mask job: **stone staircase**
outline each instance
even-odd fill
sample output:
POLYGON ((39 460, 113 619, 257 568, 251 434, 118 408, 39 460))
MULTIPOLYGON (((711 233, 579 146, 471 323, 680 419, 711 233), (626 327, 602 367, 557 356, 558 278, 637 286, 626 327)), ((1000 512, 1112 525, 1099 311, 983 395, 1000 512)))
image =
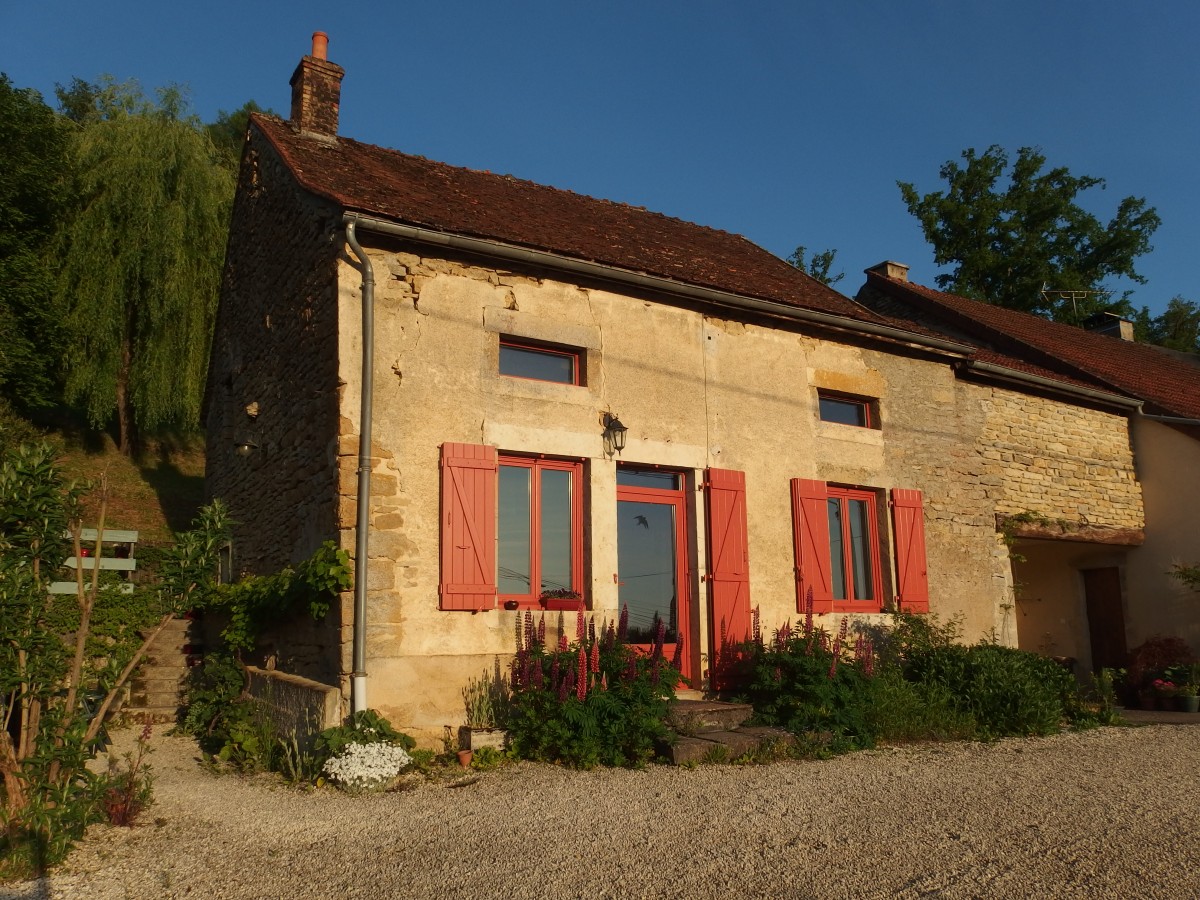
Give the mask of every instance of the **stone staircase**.
POLYGON ((779 728, 746 727, 742 724, 754 713, 750 705, 704 699, 698 692, 679 692, 668 717, 669 724, 679 736, 665 751, 665 756, 675 765, 708 762, 728 762, 755 751, 766 744, 795 744, 794 736, 779 728))
POLYGON ((129 696, 121 711, 123 717, 144 722, 146 715, 155 723, 174 723, 183 700, 183 691, 189 670, 189 661, 199 659, 200 631, 199 623, 193 620, 177 618, 172 620, 158 636, 130 682, 129 696))

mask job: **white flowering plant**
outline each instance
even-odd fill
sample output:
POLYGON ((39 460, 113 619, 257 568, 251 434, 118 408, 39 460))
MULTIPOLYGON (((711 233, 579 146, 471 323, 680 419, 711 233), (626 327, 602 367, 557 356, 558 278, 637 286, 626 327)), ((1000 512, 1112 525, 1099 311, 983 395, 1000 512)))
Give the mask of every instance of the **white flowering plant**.
POLYGON ((411 764, 412 760, 405 748, 394 744, 377 742, 373 743, 351 743, 339 754, 326 761, 324 770, 332 782, 344 789, 355 793, 379 790, 389 787, 402 770, 411 764))

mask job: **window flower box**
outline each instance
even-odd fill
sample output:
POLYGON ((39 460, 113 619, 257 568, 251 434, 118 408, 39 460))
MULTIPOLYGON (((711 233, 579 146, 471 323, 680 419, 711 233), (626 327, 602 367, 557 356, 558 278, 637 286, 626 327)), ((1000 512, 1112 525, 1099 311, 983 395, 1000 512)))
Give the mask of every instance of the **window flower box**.
POLYGON ((555 611, 578 611, 584 609, 584 601, 579 593, 571 590, 555 590, 543 592, 540 597, 540 603, 546 610, 555 611))

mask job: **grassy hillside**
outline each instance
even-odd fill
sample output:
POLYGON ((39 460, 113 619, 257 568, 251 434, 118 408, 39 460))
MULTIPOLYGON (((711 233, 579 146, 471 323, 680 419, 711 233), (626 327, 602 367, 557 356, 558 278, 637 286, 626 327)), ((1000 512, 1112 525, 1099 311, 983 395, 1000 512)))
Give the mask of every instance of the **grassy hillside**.
MULTIPOLYGON (((106 473, 109 487, 106 527, 139 530, 141 541, 170 541, 175 533, 189 528, 198 508, 203 503, 204 458, 202 442, 163 442, 150 446, 140 458, 130 458, 121 454, 107 435, 83 434, 76 432, 59 432, 54 435, 61 439, 64 447, 62 458, 64 469, 77 479, 98 484, 101 476, 106 473)), ((85 526, 94 526, 99 509, 98 492, 93 491, 86 500, 85 526)))

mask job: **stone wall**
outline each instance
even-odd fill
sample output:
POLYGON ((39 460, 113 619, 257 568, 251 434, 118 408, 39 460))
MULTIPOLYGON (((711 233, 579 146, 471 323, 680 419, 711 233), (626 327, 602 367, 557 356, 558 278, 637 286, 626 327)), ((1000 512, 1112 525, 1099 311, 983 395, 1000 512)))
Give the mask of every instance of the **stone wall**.
POLYGON ((969 385, 965 388, 977 397, 984 410, 984 425, 977 451, 983 463, 983 484, 999 515, 1027 512, 1069 523, 1121 529, 1141 529, 1144 524, 1142 493, 1135 470, 1127 417, 1006 389, 969 385))
MULTIPOLYGON (((340 244, 331 240, 339 223, 337 211, 303 196, 269 144, 253 129, 244 158, 233 216, 206 393, 206 495, 226 501, 234 522, 234 561, 238 573, 265 574, 308 557, 323 540, 336 538, 338 372, 336 336, 339 324, 334 281, 340 244), (235 445, 246 441, 256 445, 244 456, 235 453, 235 445)), ((339 621, 336 609, 321 625, 299 620, 272 637, 278 667, 333 682, 338 678, 339 621)))

